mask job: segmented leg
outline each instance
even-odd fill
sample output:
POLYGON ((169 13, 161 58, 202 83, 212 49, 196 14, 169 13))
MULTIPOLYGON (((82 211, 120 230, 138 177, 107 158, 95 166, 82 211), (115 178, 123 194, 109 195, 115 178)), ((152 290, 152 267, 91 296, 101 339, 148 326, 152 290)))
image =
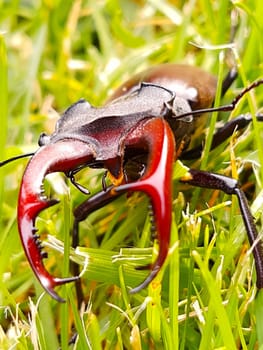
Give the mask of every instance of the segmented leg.
MULTIPOLYGON (((73 212, 74 216, 74 221, 72 233, 72 247, 75 248, 79 245, 79 223, 87 218, 89 214, 102 207, 108 204, 121 195, 121 194, 112 191, 113 187, 114 186, 110 186, 104 191, 99 192, 79 205, 73 212)), ((81 285, 81 280, 75 281, 78 304, 79 308, 84 299, 84 297, 81 285)), ((79 270, 79 264, 72 262, 72 273, 74 276, 78 276, 80 271, 79 270)))
POLYGON ((240 188, 237 180, 221 175, 198 170, 190 169, 188 175, 180 180, 181 181, 198 187, 216 189, 221 190, 227 194, 232 195, 236 195, 238 199, 240 209, 250 244, 253 249, 253 253, 255 261, 256 270, 257 276, 257 286, 259 289, 263 288, 263 248, 262 243, 259 239, 256 227, 244 193, 240 188))
MULTIPOLYGON (((229 138, 233 133, 235 131, 241 130, 248 126, 252 121, 252 116, 249 114, 242 114, 234 119, 229 121, 214 134, 211 147, 211 150, 215 148, 229 138)), ((203 148, 204 148, 204 145, 199 145, 193 149, 189 150, 186 151, 181 154, 180 159, 186 160, 197 159, 201 157, 203 148)), ((262 122, 263 120, 263 115, 259 114, 256 116, 258 121, 262 122)))

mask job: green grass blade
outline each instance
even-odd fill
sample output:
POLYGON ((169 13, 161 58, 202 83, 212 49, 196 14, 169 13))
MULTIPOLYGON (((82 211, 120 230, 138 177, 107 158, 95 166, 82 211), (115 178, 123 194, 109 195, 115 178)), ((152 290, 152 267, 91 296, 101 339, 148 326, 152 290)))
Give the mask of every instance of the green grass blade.
POLYGON ((210 272, 207 267, 202 260, 200 255, 194 250, 192 253, 195 260, 199 267, 207 287, 211 299, 210 308, 212 305, 215 315, 218 320, 218 326, 220 330, 220 333, 222 337, 223 343, 221 346, 226 346, 232 349, 236 348, 235 340, 232 333, 232 328, 229 322, 228 316, 226 311, 223 305, 222 299, 218 287, 213 278, 210 272))

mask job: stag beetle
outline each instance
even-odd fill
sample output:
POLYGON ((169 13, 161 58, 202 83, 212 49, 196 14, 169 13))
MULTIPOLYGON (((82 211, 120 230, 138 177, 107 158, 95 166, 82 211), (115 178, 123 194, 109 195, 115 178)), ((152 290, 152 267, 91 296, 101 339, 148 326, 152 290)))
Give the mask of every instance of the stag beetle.
MULTIPOLYGON (((55 287, 68 282, 76 281, 79 277, 55 278, 48 273, 43 263, 46 254, 42 249, 40 240, 35 224, 35 220, 41 211, 57 203, 55 199, 48 199, 44 193, 43 182, 46 175, 55 172, 63 172, 79 190, 88 193, 75 180, 74 175, 83 167, 106 168, 112 184, 107 187, 103 185, 102 191, 87 199, 74 210, 74 233, 78 232, 79 222, 85 219, 88 214, 110 202, 125 192, 141 191, 146 193, 151 200, 159 242, 159 252, 148 276, 140 285, 130 291, 136 293, 149 284, 157 274, 165 261, 168 252, 171 224, 172 200, 172 174, 173 164, 177 158, 186 159, 200 156, 203 147, 193 147, 192 143, 196 134, 203 130, 205 121, 204 114, 212 110, 223 111, 233 110, 240 99, 246 92, 263 83, 263 80, 258 80, 245 89, 228 105, 210 109, 215 97, 217 82, 215 77, 196 67, 176 64, 164 64, 148 70, 134 77, 120 87, 103 107, 93 107, 86 100, 81 99, 66 110, 57 122, 55 130, 51 135, 41 134, 39 140, 39 148, 32 156, 23 175, 18 201, 18 228, 25 253, 33 271, 43 287, 52 297, 59 301, 64 301, 55 291, 55 287)), ((255 259, 258 289, 263 287, 263 249, 261 243, 257 240, 258 234, 244 194, 236 180, 225 176, 198 170, 190 169, 180 181, 196 186, 221 190, 228 194, 235 194, 238 198, 241 212, 255 259)), ((251 115, 243 115, 225 124, 215 135, 212 144, 212 149, 232 134, 235 128, 242 129, 251 122, 251 115)), ((231 77, 223 88, 225 91, 231 82, 231 77)), ((0 164, 1 167, 13 158, 0 164)), ((262 121, 262 116, 257 117, 262 121)))

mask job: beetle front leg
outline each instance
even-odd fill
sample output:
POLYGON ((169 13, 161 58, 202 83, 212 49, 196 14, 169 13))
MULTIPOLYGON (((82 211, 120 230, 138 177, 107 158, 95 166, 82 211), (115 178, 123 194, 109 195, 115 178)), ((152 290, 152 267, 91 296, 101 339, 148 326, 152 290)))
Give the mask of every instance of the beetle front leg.
POLYGON ((182 182, 187 183, 194 186, 205 188, 209 188, 214 189, 221 190, 227 194, 237 196, 241 213, 247 233, 250 245, 251 245, 255 261, 256 270, 257 278, 257 286, 259 289, 263 288, 263 246, 256 228, 253 217, 249 208, 246 197, 244 193, 240 188, 237 180, 221 175, 198 170, 190 169, 187 175, 181 179, 182 182))
MULTIPOLYGON (((75 208, 73 213, 74 217, 74 220, 72 234, 72 247, 75 248, 79 245, 79 223, 87 218, 89 214, 102 207, 108 204, 118 197, 123 194, 112 191, 113 186, 109 186, 105 191, 102 191, 89 198, 82 203, 76 208, 75 208)), ((83 292, 82 290, 81 283, 80 279, 75 281, 78 304, 79 308, 84 298, 83 292)), ((74 276, 79 276, 79 266, 76 262, 72 262, 72 272, 74 276)))
POLYGON ((74 220, 72 236, 72 247, 75 248, 79 245, 79 223, 87 218, 89 214, 102 207, 108 204, 121 195, 122 194, 115 191, 113 191, 114 186, 110 186, 104 191, 102 191, 94 195, 86 200, 82 203, 76 208, 75 208, 73 213, 74 217, 74 220))

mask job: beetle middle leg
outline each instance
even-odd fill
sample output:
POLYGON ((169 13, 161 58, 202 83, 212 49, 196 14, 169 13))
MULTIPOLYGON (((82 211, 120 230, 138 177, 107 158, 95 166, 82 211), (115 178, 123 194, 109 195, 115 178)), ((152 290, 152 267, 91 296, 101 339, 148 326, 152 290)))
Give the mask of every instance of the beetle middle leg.
MULTIPOLYGON (((249 114, 243 114, 229 121, 222 127, 218 129, 215 133, 213 137, 211 146, 210 150, 212 150, 218 146, 230 137, 233 133, 235 131, 243 130, 246 127, 252 122, 252 118, 251 114, 247 113, 249 114)), ((181 154, 180 158, 184 160, 188 160, 197 159, 201 157, 204 146, 201 144, 196 147, 192 149, 185 151, 181 154)), ((255 116, 259 122, 263 121, 263 114, 259 114, 255 116)))
POLYGON ((250 245, 253 250, 253 254, 255 261, 256 270, 257 278, 257 286, 259 289, 263 288, 263 248, 262 243, 257 232, 253 217, 249 208, 246 197, 244 193, 239 186, 238 181, 232 178, 225 176, 217 174, 199 170, 190 169, 187 175, 181 179, 182 182, 187 183, 194 186, 205 188, 209 188, 222 191, 230 195, 236 195, 238 199, 240 209, 243 220, 247 233, 250 245))

